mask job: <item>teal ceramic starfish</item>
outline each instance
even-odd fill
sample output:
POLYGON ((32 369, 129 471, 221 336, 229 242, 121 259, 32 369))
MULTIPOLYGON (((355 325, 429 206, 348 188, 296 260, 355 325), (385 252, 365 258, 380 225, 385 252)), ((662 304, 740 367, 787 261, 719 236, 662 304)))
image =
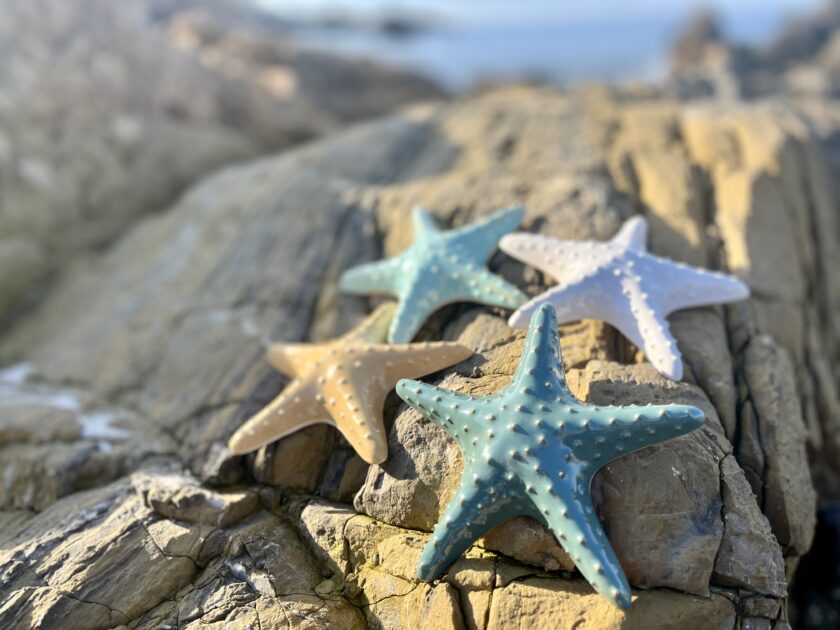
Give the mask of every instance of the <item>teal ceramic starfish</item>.
POLYGON ((396 389, 401 398, 428 419, 442 427, 457 443, 464 456, 464 468, 460 486, 419 558, 417 576, 426 582, 438 578, 477 538, 509 518, 528 514, 549 527, 586 579, 604 596, 623 609, 630 606, 630 586, 594 511, 589 485, 597 469, 629 452, 682 435, 701 427, 706 419, 699 408, 683 405, 599 407, 579 402, 568 389, 560 357, 556 316, 551 305, 542 305, 532 319, 520 363, 511 383, 496 395, 478 397, 449 391, 413 380, 400 380, 396 389))
POLYGON ((516 287, 488 271, 485 266, 501 237, 514 229, 521 221, 524 210, 520 207, 508 208, 476 223, 450 231, 441 231, 428 212, 416 206, 412 214, 414 242, 410 248, 396 257, 359 266, 346 271, 341 277, 340 288, 350 293, 391 295, 398 297, 398 307, 389 329, 388 341, 392 343, 409 343, 430 314, 445 305, 463 301, 480 303, 515 309, 527 299, 516 287))

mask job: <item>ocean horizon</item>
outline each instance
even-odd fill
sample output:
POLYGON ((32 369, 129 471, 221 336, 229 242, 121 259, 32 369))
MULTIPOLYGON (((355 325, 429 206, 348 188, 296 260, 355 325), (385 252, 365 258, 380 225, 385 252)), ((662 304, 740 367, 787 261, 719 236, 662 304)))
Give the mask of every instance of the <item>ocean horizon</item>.
MULTIPOLYGON (((690 18, 706 5, 685 0, 655 9, 656 2, 633 0, 609 10, 610 1, 594 9, 575 2, 559 7, 554 3, 532 0, 522 5, 522 10, 513 14, 508 5, 464 3, 447 6, 443 3, 410 1, 397 3, 372 0, 353 5, 353 10, 325 2, 261 0, 261 4, 283 16, 306 17, 340 10, 349 15, 401 14, 431 17, 433 27, 397 37, 374 29, 305 27, 294 32, 301 47, 331 51, 348 57, 380 60, 430 76, 452 91, 462 91, 484 81, 531 79, 562 84, 593 80, 611 82, 660 79, 667 72, 670 49, 677 34, 690 18), (645 10, 631 11, 633 4, 643 6, 645 10)), ((770 39, 791 15, 805 13, 820 4, 814 1, 778 0, 767 3, 747 2, 739 6, 717 6, 723 31, 730 40, 749 43, 770 39)))

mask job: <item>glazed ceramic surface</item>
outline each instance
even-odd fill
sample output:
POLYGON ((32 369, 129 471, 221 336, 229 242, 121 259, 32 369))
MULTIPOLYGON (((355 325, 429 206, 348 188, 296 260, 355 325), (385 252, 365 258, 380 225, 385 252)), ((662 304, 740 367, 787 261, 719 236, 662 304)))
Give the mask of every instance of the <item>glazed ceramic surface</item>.
POLYGON ((568 389, 561 361, 556 318, 551 305, 541 305, 532 318, 520 364, 509 385, 495 395, 478 397, 454 392, 415 381, 403 380, 396 385, 398 394, 425 417, 440 426, 456 441, 464 456, 464 468, 460 486, 444 512, 420 558, 417 570, 420 580, 436 580, 479 536, 513 516, 528 515, 548 525, 580 571, 596 590, 619 607, 629 607, 631 588, 595 513, 590 494, 590 483, 597 469, 626 453, 685 434, 702 426, 706 418, 699 408, 683 405, 600 407, 578 401, 568 389))
POLYGON ((663 374, 675 380, 682 379, 683 369, 681 354, 670 331, 667 316, 674 311, 692 307, 738 301, 749 297, 749 289, 744 283, 734 277, 689 266, 652 255, 645 248, 647 227, 644 218, 635 217, 627 221, 612 241, 605 242, 556 240, 545 236, 521 233, 507 235, 500 241, 500 248, 513 257, 537 268, 555 279, 557 285, 523 305, 509 319, 510 326, 525 327, 542 304, 550 304, 555 308, 560 322, 565 323, 587 318, 603 320, 617 328, 643 351, 654 366, 663 374))
POLYGON ((397 310, 388 332, 388 340, 393 343, 406 343, 412 340, 430 314, 445 305, 456 302, 473 302, 515 309, 527 300, 519 289, 486 269, 486 262, 496 249, 500 238, 515 228, 522 220, 523 210, 519 207, 507 209, 476 223, 452 231, 441 231, 427 212, 421 208, 414 208, 412 216, 414 241, 411 247, 396 257, 352 268, 343 274, 340 281, 340 288, 348 292, 366 294, 382 294, 394 296, 399 300, 397 310))
POLYGON ((437 371, 466 359, 473 353, 462 345, 446 342, 388 345, 383 343, 395 306, 391 303, 381 306, 351 332, 335 341, 323 344, 277 344, 268 349, 267 358, 271 366, 294 379, 275 399, 243 425, 229 440, 229 449, 238 454, 250 452, 313 423, 328 423, 337 427, 360 456, 369 463, 381 463, 387 458, 387 443, 382 416, 383 401, 400 378, 417 377, 437 371))

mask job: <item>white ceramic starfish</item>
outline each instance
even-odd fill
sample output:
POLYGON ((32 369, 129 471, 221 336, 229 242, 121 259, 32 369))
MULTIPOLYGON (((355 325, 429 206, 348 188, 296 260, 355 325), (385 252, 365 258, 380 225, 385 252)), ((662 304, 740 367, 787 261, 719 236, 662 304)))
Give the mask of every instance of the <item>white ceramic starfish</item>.
POLYGON ((749 288, 736 278, 675 262, 652 255, 646 251, 647 224, 643 217, 634 217, 627 221, 612 240, 606 242, 584 241, 561 241, 544 236, 522 233, 509 234, 501 239, 500 248, 509 255, 542 271, 556 279, 558 284, 519 308, 509 319, 510 326, 525 327, 541 304, 548 303, 554 306, 560 324, 588 318, 603 320, 614 326, 644 351, 651 362, 662 374, 679 381, 683 373, 681 355, 670 332, 667 317, 672 312, 687 308, 742 300, 749 296, 749 288))

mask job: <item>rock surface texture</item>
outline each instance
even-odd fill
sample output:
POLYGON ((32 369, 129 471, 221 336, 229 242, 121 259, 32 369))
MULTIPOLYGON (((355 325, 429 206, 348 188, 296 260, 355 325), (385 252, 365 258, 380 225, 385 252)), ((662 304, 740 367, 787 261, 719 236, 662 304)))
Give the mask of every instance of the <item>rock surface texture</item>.
MULTIPOLYGON (((195 179, 223 165, 308 139, 353 120, 382 114, 401 104, 439 96, 439 91, 425 79, 375 65, 339 60, 327 55, 298 52, 283 33, 258 33, 241 27, 234 34, 216 30, 213 48, 200 36, 212 27, 197 28, 198 11, 170 14, 168 22, 156 21, 156 3, 137 0, 0 0, 0 205, 0 322, 16 308, 36 300, 53 273, 65 269, 70 256, 105 246, 141 215, 162 210, 195 179), (345 77, 342 90, 332 90, 336 75, 345 77)), ((245 6, 236 0, 219 0, 213 4, 245 6)))
POLYGON ((734 44, 726 41, 713 14, 701 13, 688 23, 678 38, 673 52, 671 85, 680 95, 689 97, 714 95, 725 98, 755 98, 764 96, 785 94, 790 96, 836 99, 840 94, 840 1, 826 0, 808 9, 809 13, 789 19, 777 35, 769 41, 758 44, 734 44))
MULTIPOLYGON (((569 92, 510 87, 448 105, 421 106, 272 158, 226 170, 192 188, 171 210, 137 225, 108 253, 69 274, 39 307, 0 339, 0 413, 0 576, 0 627, 54 627, 82 621, 87 627, 518 628, 785 628, 789 579, 813 535, 816 496, 810 479, 837 490, 840 423, 837 383, 840 292, 837 194, 828 164, 803 115, 774 105, 688 107, 596 89, 569 92), (335 284, 344 268, 399 252, 412 241, 406 226, 412 205, 434 209, 443 227, 459 226, 519 201, 527 210, 523 228, 561 238, 609 239, 629 216, 641 213, 649 219, 651 252, 741 276, 755 293, 746 304, 678 312, 669 319, 686 363, 682 383, 663 378, 628 341, 601 322, 585 321, 560 327, 568 383, 576 397, 594 404, 682 403, 699 406, 709 419, 701 431, 622 457, 601 470, 593 482, 594 506, 633 589, 633 607, 625 614, 594 593, 547 530, 527 517, 511 520, 485 536, 437 583, 418 583, 414 566, 433 526, 456 489, 462 465, 460 452, 446 434, 391 396, 384 404, 390 458, 380 466, 366 466, 330 426, 311 426, 247 457, 233 457, 223 446, 233 431, 286 384, 261 358, 268 341, 326 340, 351 328, 371 306, 365 299, 339 295, 335 284)), ((438 311, 423 327, 418 339, 456 340, 476 351, 470 359, 427 380, 457 391, 487 394, 504 387, 516 367, 525 331, 507 327, 503 311, 461 303, 438 311)), ((497 253, 490 269, 534 295, 547 288, 542 275, 497 253)))

